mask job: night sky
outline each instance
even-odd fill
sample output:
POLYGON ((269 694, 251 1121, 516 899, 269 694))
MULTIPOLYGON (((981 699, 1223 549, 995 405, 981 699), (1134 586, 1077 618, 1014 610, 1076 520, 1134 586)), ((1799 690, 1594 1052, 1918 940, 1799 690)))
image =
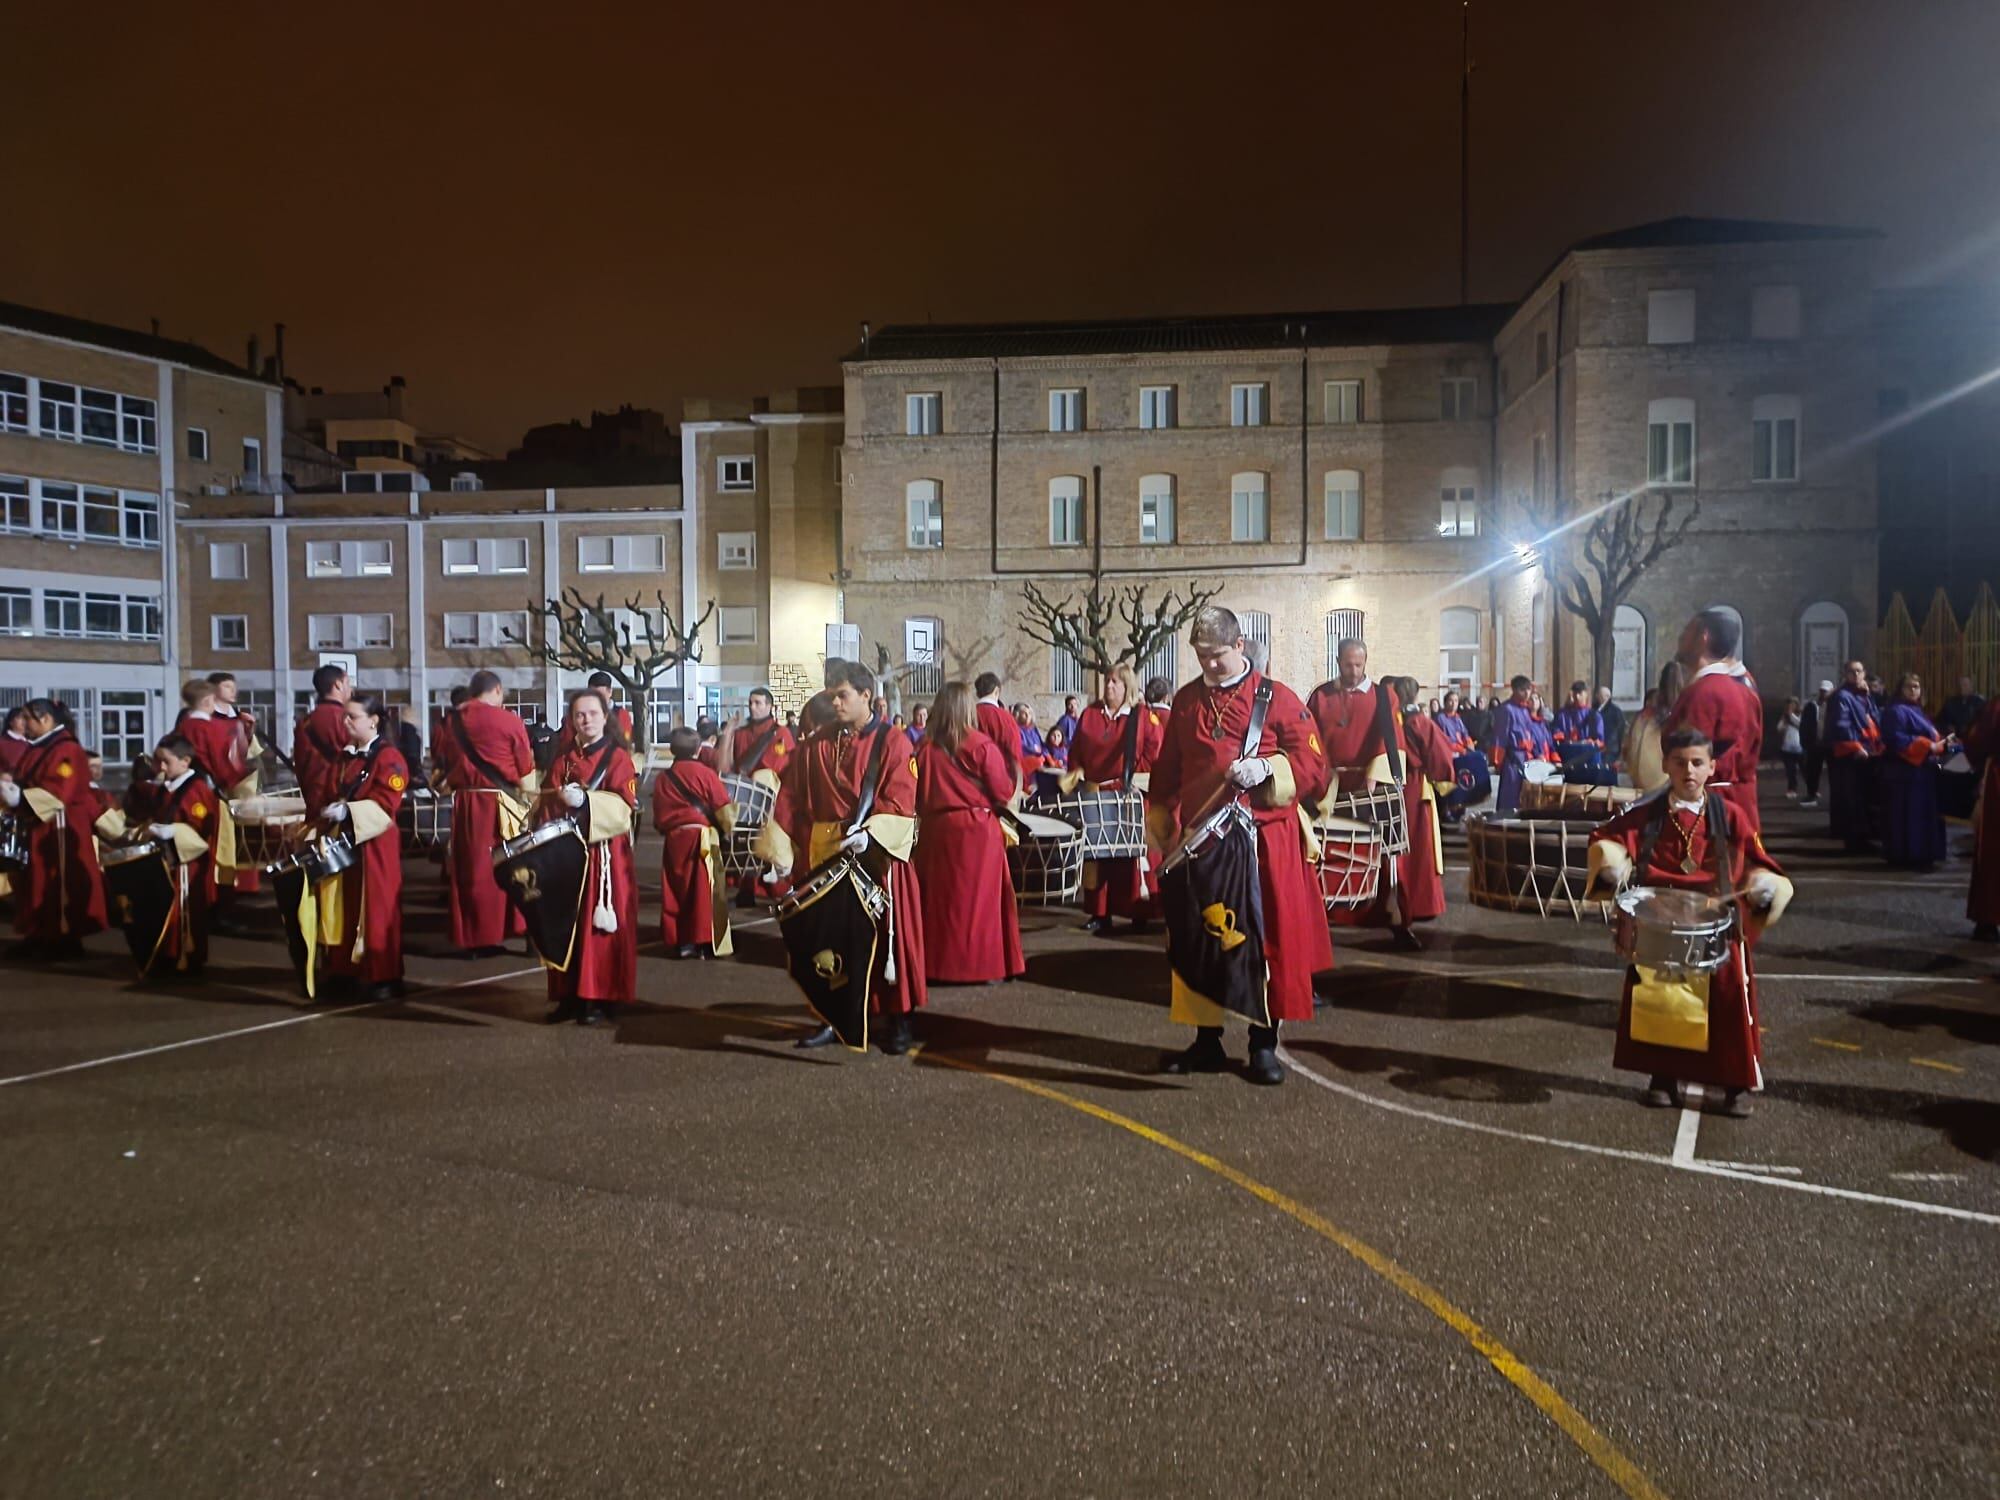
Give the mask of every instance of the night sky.
MULTIPOLYGON (((1439 303, 1456 299, 1459 16, 1451 0, 1341 5, 1008 4, 979 5, 192 5, 17 6, 9 17, 0 298, 192 338, 239 359, 249 332, 287 322, 290 373, 310 385, 371 388, 403 373, 422 421, 503 448, 528 425, 630 401, 679 413, 680 398, 832 381, 859 324, 1439 303)), ((1847 0, 1544 4, 1474 0, 1473 298, 1517 297, 1565 243, 1593 232, 1684 212, 1882 227, 1887 280, 2000 281, 2000 4, 1847 0)))

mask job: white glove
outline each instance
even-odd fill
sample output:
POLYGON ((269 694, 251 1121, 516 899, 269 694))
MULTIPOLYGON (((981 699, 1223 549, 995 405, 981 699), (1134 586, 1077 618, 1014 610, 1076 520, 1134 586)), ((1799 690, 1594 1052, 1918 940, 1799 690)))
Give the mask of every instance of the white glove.
POLYGON ((1254 788, 1270 778, 1271 772, 1268 760, 1260 757, 1252 757, 1238 760, 1232 764, 1229 774, 1230 780, 1239 787, 1246 789, 1254 788))
POLYGON ((870 836, 865 828, 853 832, 844 837, 839 847, 842 852, 859 853, 866 849, 870 840, 870 836))
POLYGON ((561 789, 564 803, 572 809, 580 809, 586 805, 588 798, 587 790, 580 785, 570 784, 561 789))
POLYGON ((166 841, 175 838, 175 831, 172 825, 161 823, 150 824, 149 831, 156 840, 166 841))
POLYGON ((323 820, 332 823, 340 823, 346 821, 349 815, 347 804, 343 801, 336 801, 326 806, 321 815, 323 820))
POLYGON ((791 867, 787 866, 775 866, 769 869, 759 877, 763 884, 773 887, 790 877, 791 867))
POLYGON ((18 784, 10 779, 0 781, 0 801, 10 808, 18 806, 21 800, 21 790, 18 784))

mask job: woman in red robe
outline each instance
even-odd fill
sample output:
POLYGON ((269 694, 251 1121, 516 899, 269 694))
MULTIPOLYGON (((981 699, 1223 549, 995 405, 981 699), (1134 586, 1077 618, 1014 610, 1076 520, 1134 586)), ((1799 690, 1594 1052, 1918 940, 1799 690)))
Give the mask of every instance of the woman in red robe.
POLYGON ((146 973, 170 971, 187 978, 200 978, 207 959, 211 906, 217 890, 213 848, 220 826, 220 793, 197 767, 198 752, 192 741, 179 731, 162 739, 153 756, 156 778, 136 786, 130 818, 124 810, 107 808, 99 817, 98 832, 108 838, 147 837, 173 845, 176 863, 173 873, 178 886, 175 912, 146 973))
POLYGON ((27 833, 30 862, 26 875, 14 874, 15 922, 22 939, 16 955, 50 960, 81 957, 83 937, 105 930, 107 923, 105 894, 93 836, 96 808, 86 752, 73 733, 66 706, 48 699, 36 699, 23 706, 23 728, 29 740, 11 777, 0 780, 0 812, 11 813, 27 833))
POLYGON ((567 721, 568 743, 551 765, 538 806, 538 823, 560 816, 577 817, 589 849, 579 926, 568 971, 548 970, 551 1021, 575 1020, 584 1025, 603 1024, 611 1018, 606 1007, 636 1001, 637 935, 637 886, 631 834, 637 801, 637 776, 626 734, 612 715, 607 693, 589 687, 572 697, 567 721))
POLYGON ((1396 679, 1408 757, 1403 788, 1410 847, 1401 860, 1399 871, 1399 898, 1403 923, 1428 922, 1441 917, 1446 911, 1442 846, 1435 787, 1456 785, 1450 740, 1432 718, 1416 710, 1419 685, 1412 676, 1396 679))
POLYGON ((700 758, 702 743, 698 731, 682 725, 668 739, 673 761, 655 778, 652 795, 654 828, 663 835, 661 886, 662 939, 669 955, 677 960, 727 956, 732 949, 721 857, 722 846, 734 827, 736 812, 719 774, 700 758))
POLYGON ((977 728, 972 689, 963 682, 947 683, 935 702, 916 755, 918 836, 913 857, 921 888, 927 981, 970 984, 1008 980, 1025 972, 1017 909, 998 811, 1006 807, 1014 786, 1001 750, 977 728))
POLYGON ((1725 1090, 1720 1112, 1740 1118, 1750 1112, 1745 1095, 1763 1086, 1753 945, 1788 905, 1793 889, 1734 803, 1707 789, 1716 766, 1710 741, 1699 729, 1669 730, 1662 743, 1670 783, 1662 794, 1634 804, 1592 833, 1589 884, 1636 885, 1722 896, 1744 891, 1740 925, 1728 938, 1728 957, 1720 968, 1690 981, 1696 1005, 1705 1000, 1706 1033, 1697 1047, 1634 1036, 1635 993, 1641 985, 1674 986, 1671 978, 1631 965, 1626 969, 1613 1066, 1650 1075, 1644 1102, 1656 1108, 1681 1104, 1680 1085, 1691 1082, 1725 1090), (1722 848, 1715 843, 1715 828, 1722 832, 1722 848))
MULTIPOLYGON (((1081 711, 1069 756, 1069 773, 1062 784, 1066 792, 1081 784, 1085 790, 1144 791, 1165 736, 1167 714, 1143 705, 1135 672, 1123 665, 1104 678, 1099 699, 1081 711)), ((1127 917, 1134 930, 1144 930, 1158 910, 1148 861, 1144 857, 1088 860, 1083 871, 1083 904, 1087 917, 1085 931, 1108 932, 1113 915, 1127 917)))
POLYGON ((387 711, 378 694, 357 694, 342 709, 348 743, 327 773, 333 796, 318 816, 331 832, 347 831, 362 857, 339 877, 338 905, 320 900, 325 972, 361 986, 368 1001, 386 1000, 401 994, 403 974, 401 940, 402 840, 395 820, 409 784, 409 769, 402 755, 382 733, 387 711), (325 913, 337 910, 340 920, 328 922, 325 913))

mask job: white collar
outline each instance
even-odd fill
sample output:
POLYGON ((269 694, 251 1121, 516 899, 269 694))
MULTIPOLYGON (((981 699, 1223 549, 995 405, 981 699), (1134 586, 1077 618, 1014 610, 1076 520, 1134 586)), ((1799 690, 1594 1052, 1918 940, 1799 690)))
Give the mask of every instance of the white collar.
POLYGON ((1338 691, 1358 693, 1373 691, 1375 683, 1371 676, 1364 675, 1363 679, 1354 688, 1348 688, 1336 682, 1336 687, 1338 691))
POLYGON ((212 711, 205 711, 192 709, 188 711, 187 717, 193 719, 205 721, 210 720, 213 716, 212 711))
POLYGON ((1693 680, 1697 681, 1710 675, 1725 674, 1739 678, 1747 676, 1747 669, 1739 660, 1725 659, 1711 663, 1697 671, 1693 680))
POLYGON ((178 776, 165 783, 166 790, 170 792, 176 791, 195 774, 192 766, 178 776))
POLYGON ((1129 703, 1125 704, 1115 713, 1111 713, 1100 703, 1100 711, 1105 712, 1107 717, 1114 720, 1121 718, 1132 712, 1134 706, 1129 703))
POLYGON ((58 724, 50 730, 39 736, 35 736, 26 742, 31 745, 39 745, 45 743, 61 731, 62 726, 58 724))
POLYGON ((1216 685, 1219 689, 1232 687, 1245 680, 1252 669, 1250 664, 1246 661, 1246 665, 1242 672, 1216 685))
POLYGON ((28 737, 10 729, 3 732, 6 738, 17 740, 25 744, 32 743, 28 737))
POLYGON ((371 737, 368 743, 358 747, 351 744, 343 748, 343 754, 351 756, 358 756, 365 755, 369 749, 380 739, 378 734, 371 737))
POLYGON ((995 693, 989 696, 982 697, 977 700, 978 703, 999 707, 1004 707, 1000 700, 997 690, 995 693))
POLYGON ((1684 801, 1669 794, 1669 808, 1675 812, 1686 812, 1699 815, 1704 809, 1706 793, 1703 798, 1692 802, 1684 801))
POLYGON ((226 717, 234 717, 238 716, 238 710, 232 705, 226 705, 218 700, 213 711, 214 714, 226 717))

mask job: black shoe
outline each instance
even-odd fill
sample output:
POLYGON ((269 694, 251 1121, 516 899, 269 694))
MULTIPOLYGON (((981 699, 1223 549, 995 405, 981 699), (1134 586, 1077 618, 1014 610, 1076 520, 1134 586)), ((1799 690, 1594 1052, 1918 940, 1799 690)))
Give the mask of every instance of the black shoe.
POLYGON ((1982 923, 1975 926, 1973 937, 1975 941, 1986 943, 2000 942, 2000 927, 1990 923, 1982 923))
POLYGON ((1200 1073, 1219 1073, 1226 1069, 1228 1061, 1222 1040, 1220 1029, 1201 1028, 1195 1042, 1178 1052, 1167 1054, 1163 1061, 1162 1072, 1171 1076, 1183 1076, 1200 1073))
POLYGON ((602 1004, 593 1003, 586 1006, 579 1024, 588 1027, 602 1026, 611 1022, 611 1015, 602 1004))
POLYGON ((1642 1099, 1642 1103, 1649 1108, 1672 1108, 1681 1104, 1677 1082, 1663 1075, 1653 1075, 1642 1099))
POLYGON ((12 961, 27 961, 39 959, 43 956, 43 945, 36 939, 23 939, 8 945, 5 954, 6 958, 12 961))
POLYGON ((883 1054, 891 1056, 902 1056, 913 1050, 917 1045, 908 1015, 899 1015, 889 1025, 881 1043, 883 1054))
POLYGON ((1401 926, 1393 929, 1393 941, 1396 948, 1403 951, 1422 951, 1424 944, 1416 932, 1410 926, 1401 926))
POLYGON ((680 944, 674 954, 675 958, 681 960, 690 960, 697 959, 703 956, 703 952, 699 945, 691 944, 680 944))
POLYGON ((1110 925, 1108 918, 1092 916, 1082 926, 1082 931, 1089 934, 1101 934, 1107 931, 1110 925))
POLYGON ((1283 1070, 1277 1058, 1274 1046, 1250 1051, 1245 1075, 1249 1082, 1262 1086, 1280 1086, 1284 1080, 1283 1070))
POLYGON ((472 950, 472 957, 479 959, 488 959, 505 955, 508 950, 502 945, 485 945, 472 950))
POLYGON ((838 1040, 837 1034, 831 1025, 822 1025, 818 1030, 794 1042, 794 1047, 800 1049, 814 1049, 824 1047, 834 1043, 838 1040))
POLYGON ((399 999, 403 993, 403 983, 399 980, 379 982, 366 987, 364 999, 370 1003, 379 1003, 399 999))
POLYGON ((1747 1118, 1752 1111, 1747 1091, 1739 1088, 1727 1089, 1716 1112, 1725 1117, 1737 1119, 1747 1118))

